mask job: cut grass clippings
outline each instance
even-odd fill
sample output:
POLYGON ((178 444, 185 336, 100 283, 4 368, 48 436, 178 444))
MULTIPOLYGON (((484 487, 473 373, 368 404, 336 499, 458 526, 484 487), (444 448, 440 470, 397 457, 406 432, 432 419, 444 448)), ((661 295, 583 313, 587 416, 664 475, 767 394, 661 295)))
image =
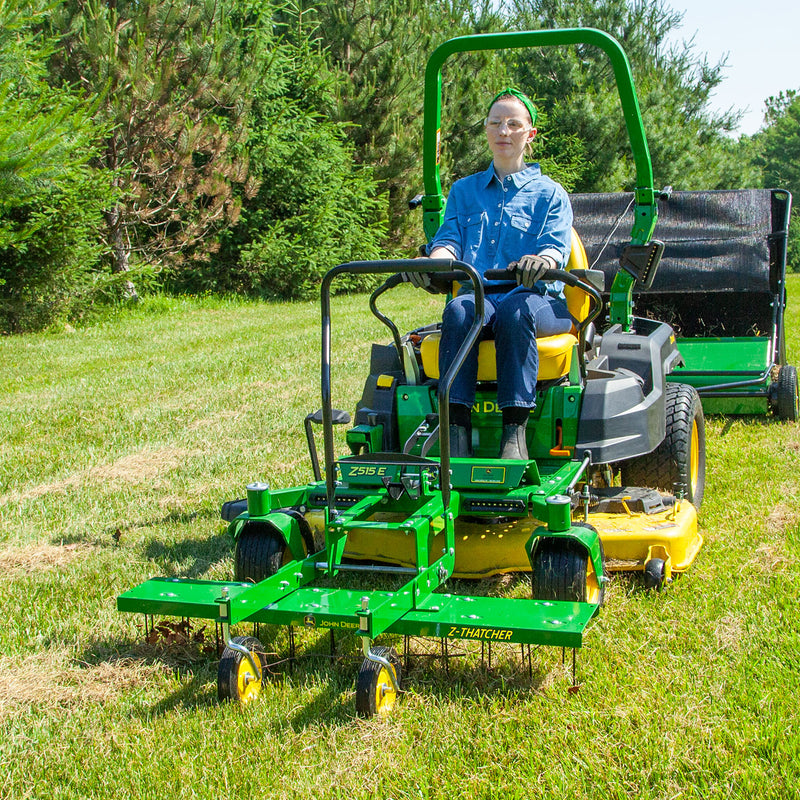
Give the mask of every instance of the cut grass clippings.
MULTIPOLYGON (((259 701, 244 709, 217 704, 214 625, 155 619, 156 630, 114 608, 117 595, 156 574, 220 580, 231 577, 233 546, 218 515, 221 502, 240 496, 251 480, 266 480, 276 488, 304 482, 311 476, 301 420, 319 407, 319 311, 315 304, 268 304, 153 298, 139 308, 89 328, 5 339, 0 344, 0 571, 3 617, 0 638, 0 798, 212 798, 257 795, 273 798, 800 798, 800 717, 795 708, 800 689, 800 426, 758 417, 708 418, 708 473, 701 523, 705 545, 692 569, 662 593, 644 593, 639 578, 616 574, 608 586, 606 605, 587 632, 573 688, 569 653, 538 647, 523 664, 521 648, 495 646, 490 667, 478 643, 451 643, 446 664, 438 640, 415 640, 403 697, 389 719, 356 719, 353 684, 360 657, 355 637, 338 634, 333 656, 325 632, 298 631, 296 665, 278 664, 259 701)), ((363 387, 371 341, 387 341, 387 331, 368 314, 365 296, 333 298, 334 405, 352 411, 363 387)), ((379 301, 404 330, 437 319, 442 299, 404 288, 379 301)), ((790 363, 800 364, 800 275, 790 277, 787 340, 790 363)), ((476 590, 515 596, 526 592, 525 579, 504 578, 482 583, 476 590)), ((287 632, 261 626, 261 637, 276 661, 288 655, 287 632)))

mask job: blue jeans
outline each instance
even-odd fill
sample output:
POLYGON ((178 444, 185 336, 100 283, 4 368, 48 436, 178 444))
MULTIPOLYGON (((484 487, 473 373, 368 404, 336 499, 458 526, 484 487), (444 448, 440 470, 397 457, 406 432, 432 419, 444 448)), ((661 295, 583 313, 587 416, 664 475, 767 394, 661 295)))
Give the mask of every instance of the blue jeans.
MULTIPOLYGON (((535 404, 535 391, 538 368, 538 351, 535 336, 545 337, 570 332, 572 319, 563 300, 520 287, 509 293, 485 296, 484 325, 493 331, 497 356, 498 408, 514 407, 533 408, 535 404)), ((440 380, 452 363, 457 351, 469 332, 474 316, 474 297, 472 292, 454 297, 444 309, 439 354, 440 380)), ((475 401, 478 365, 478 346, 476 342, 455 378, 450 391, 450 402, 471 407, 475 401)))

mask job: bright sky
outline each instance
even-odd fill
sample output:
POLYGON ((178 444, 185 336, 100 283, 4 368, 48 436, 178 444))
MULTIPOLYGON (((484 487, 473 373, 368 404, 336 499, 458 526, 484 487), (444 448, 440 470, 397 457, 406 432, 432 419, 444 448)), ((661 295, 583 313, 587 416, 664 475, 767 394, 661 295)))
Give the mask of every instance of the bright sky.
POLYGON ((762 126, 764 102, 768 97, 788 89, 800 89, 800 61, 797 44, 800 33, 800 4, 795 0, 667 0, 673 10, 684 13, 682 28, 678 32, 678 37, 687 40, 694 36, 696 50, 707 54, 709 63, 715 64, 727 53, 727 66, 723 72, 724 80, 710 101, 713 108, 726 111, 732 107, 744 111, 738 134, 753 134, 762 126))

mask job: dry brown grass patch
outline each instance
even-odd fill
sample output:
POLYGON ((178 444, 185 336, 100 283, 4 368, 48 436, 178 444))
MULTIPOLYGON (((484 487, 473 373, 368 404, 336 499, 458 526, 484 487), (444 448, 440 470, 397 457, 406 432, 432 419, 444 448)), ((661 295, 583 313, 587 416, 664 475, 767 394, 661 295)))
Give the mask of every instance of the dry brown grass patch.
POLYGON ((41 544, 22 547, 13 547, 0 551, 0 574, 7 576, 18 574, 26 574, 36 571, 63 567, 73 562, 93 549, 93 545, 85 543, 71 543, 64 545, 41 544))
POLYGON ((783 542, 768 543, 766 542, 760 544, 755 550, 752 558, 749 563, 749 567, 762 574, 769 574, 779 572, 785 572, 791 563, 783 542))
POLYGON ((40 484, 22 492, 12 491, 0 497, 0 504, 36 499, 49 494, 62 492, 88 484, 108 484, 116 486, 122 483, 135 485, 151 481, 159 475, 180 466, 193 453, 180 449, 167 447, 154 451, 143 451, 131 454, 109 464, 99 465, 80 472, 58 481, 40 484))
POLYGON ((31 655, 21 661, 7 656, 0 657, 0 720, 7 719, 22 708, 34 706, 38 708, 66 709, 84 705, 108 702, 123 691, 149 682, 154 674, 164 670, 164 666, 123 658, 94 665, 81 665, 71 660, 64 650, 31 655))
POLYGON ((739 651, 746 632, 743 620, 739 617, 732 615, 726 615, 718 620, 714 633, 718 649, 729 651, 739 651))
POLYGON ((800 512, 796 506, 781 502, 774 507, 767 518, 767 532, 774 536, 782 534, 787 528, 796 523, 800 516, 800 512))

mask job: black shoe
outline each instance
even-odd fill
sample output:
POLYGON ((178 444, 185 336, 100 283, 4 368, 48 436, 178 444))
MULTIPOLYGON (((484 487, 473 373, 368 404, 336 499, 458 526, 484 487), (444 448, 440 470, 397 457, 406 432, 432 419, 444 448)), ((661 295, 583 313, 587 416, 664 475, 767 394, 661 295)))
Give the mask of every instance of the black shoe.
POLYGON ((467 428, 463 426, 450 424, 449 429, 450 458, 465 458, 469 456, 469 432, 467 428))
POLYGON ((515 459, 528 460, 528 453, 526 439, 526 424, 503 424, 500 454, 500 459, 515 459))

